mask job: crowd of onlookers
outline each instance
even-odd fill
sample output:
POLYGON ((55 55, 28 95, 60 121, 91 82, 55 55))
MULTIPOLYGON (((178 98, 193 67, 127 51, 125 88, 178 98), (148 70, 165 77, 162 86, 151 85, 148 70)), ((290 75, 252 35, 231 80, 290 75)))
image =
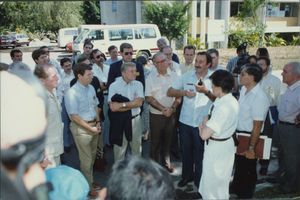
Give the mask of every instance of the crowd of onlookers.
POLYGON ((99 50, 95 48, 90 40, 85 41, 82 54, 67 58, 62 58, 59 62, 51 57, 48 46, 44 46, 32 52, 32 58, 36 64, 33 73, 27 65, 22 62, 22 50, 13 49, 10 55, 13 62, 9 65, 1 63, 1 132, 1 173, 1 180, 9 190, 4 199, 12 199, 13 195, 19 195, 20 199, 43 199, 42 191, 50 191, 50 186, 44 183, 46 177, 54 186, 54 190, 49 193, 51 199, 85 199, 87 195, 91 198, 123 199, 175 199, 174 187, 169 174, 175 171, 170 158, 181 159, 182 163, 181 179, 176 183, 178 188, 184 188, 191 185, 196 189, 196 198, 211 199, 229 199, 231 193, 236 194, 238 198, 253 198, 257 177, 257 160, 260 164, 259 175, 267 175, 270 160, 258 159, 256 149, 260 134, 272 138, 272 149, 277 151, 279 168, 272 176, 279 185, 278 189, 283 193, 300 192, 300 62, 290 62, 283 67, 282 80, 272 74, 272 64, 267 48, 258 48, 255 55, 248 55, 245 43, 237 47, 237 56, 229 60, 227 66, 219 65, 219 53, 217 49, 197 52, 195 47, 191 45, 184 46, 182 63, 165 39, 161 38, 157 42, 158 52, 151 56, 145 52, 141 52, 134 56, 136 51, 130 43, 122 43, 120 47, 112 46, 108 47, 109 59, 99 50), (102 187, 94 181, 94 169, 105 168, 105 148, 112 148, 115 163, 106 188, 99 191, 102 187), (73 145, 78 151, 80 172, 70 168, 64 168, 62 156, 69 153, 73 145), (236 154, 239 133, 248 134, 249 140, 245 151, 236 154), (142 143, 149 139, 150 147, 149 157, 152 161, 141 159, 142 143), (34 172, 38 178, 34 182, 31 177, 34 172), (42 169, 47 173, 45 178, 42 169))

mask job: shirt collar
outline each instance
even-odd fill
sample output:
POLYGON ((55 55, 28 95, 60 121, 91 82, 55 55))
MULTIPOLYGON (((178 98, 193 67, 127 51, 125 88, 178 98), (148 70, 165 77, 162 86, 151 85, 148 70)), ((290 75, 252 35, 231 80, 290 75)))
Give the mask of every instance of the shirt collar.
POLYGON ((163 76, 170 76, 171 75, 171 71, 169 70, 167 70, 167 73, 163 75, 161 74, 159 74, 159 73, 156 67, 155 66, 155 70, 153 70, 154 73, 156 77, 163 76))
POLYGON ((294 90, 298 87, 300 87, 300 80, 299 80, 292 85, 288 87, 288 89, 293 91, 294 90))

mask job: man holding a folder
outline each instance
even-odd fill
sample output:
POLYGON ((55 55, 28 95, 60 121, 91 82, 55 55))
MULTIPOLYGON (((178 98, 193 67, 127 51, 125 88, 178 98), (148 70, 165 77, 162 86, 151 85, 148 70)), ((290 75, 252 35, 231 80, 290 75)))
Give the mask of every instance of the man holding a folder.
POLYGON ((263 76, 262 69, 256 64, 247 64, 243 66, 240 77, 240 82, 243 86, 240 93, 239 103, 240 107, 238 124, 237 128, 237 132, 247 133, 251 135, 247 150, 236 154, 236 161, 235 159, 236 167, 234 177, 231 188, 233 193, 237 194, 238 198, 252 198, 254 193, 257 177, 256 169, 257 157, 254 150, 258 142, 260 134, 263 129, 263 124, 267 114, 270 104, 268 98, 258 82, 259 83, 263 76))

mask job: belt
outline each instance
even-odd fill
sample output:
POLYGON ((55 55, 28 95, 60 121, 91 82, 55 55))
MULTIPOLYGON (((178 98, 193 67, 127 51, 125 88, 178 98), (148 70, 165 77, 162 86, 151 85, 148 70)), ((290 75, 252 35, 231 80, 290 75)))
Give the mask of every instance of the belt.
POLYGON ((94 120, 86 121, 88 123, 95 123, 96 121, 96 119, 92 119, 94 120))
POLYGON ((211 137, 207 140, 206 141, 207 145, 209 140, 218 141, 220 142, 225 141, 231 138, 233 139, 235 147, 236 146, 238 146, 238 142, 239 143, 236 136, 236 133, 232 134, 230 137, 224 138, 217 138, 211 137))
POLYGON ((231 138, 232 136, 225 138, 216 138, 212 137, 208 138, 211 140, 218 141, 225 141, 231 138))
POLYGON ((297 124, 293 123, 282 121, 279 120, 279 124, 286 125, 292 125, 292 126, 297 124))
POLYGON ((131 119, 133 119, 140 115, 141 114, 139 114, 132 116, 131 119))

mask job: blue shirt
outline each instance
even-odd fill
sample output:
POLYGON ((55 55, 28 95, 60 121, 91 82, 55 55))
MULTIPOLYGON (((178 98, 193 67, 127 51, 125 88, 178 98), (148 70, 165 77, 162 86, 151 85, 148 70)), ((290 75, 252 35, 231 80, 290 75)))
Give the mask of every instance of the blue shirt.
MULTIPOLYGON (((199 125, 202 121, 204 117, 208 115, 209 108, 212 103, 208 97, 205 94, 197 92, 195 88, 194 84, 197 84, 198 80, 195 70, 191 70, 182 75, 179 79, 172 84, 172 88, 179 90, 189 90, 195 92, 196 92, 196 96, 191 98, 184 96, 183 99, 183 103, 181 111, 179 120, 180 122, 193 127, 198 127, 199 125)), ((209 78, 210 74, 208 73, 202 81, 208 90, 211 90, 212 87, 211 82, 209 78)))
POLYGON ((96 109, 98 104, 99 104, 94 88, 90 85, 86 86, 82 85, 78 80, 76 84, 71 87, 68 91, 65 96, 65 103, 68 115, 74 114, 79 115, 80 118, 86 121, 88 121, 96 119, 96 109))
MULTIPOLYGON (((128 98, 131 102, 132 101, 136 98, 144 98, 143 87, 142 83, 138 81, 134 80, 128 83, 126 83, 122 77, 118 77, 110 86, 109 89, 108 98, 108 102, 111 102, 111 98, 116 94, 119 94, 123 96, 128 98)), ((139 108, 134 108, 131 110, 132 116, 134 116, 140 113, 140 108, 138 107, 139 108)))

